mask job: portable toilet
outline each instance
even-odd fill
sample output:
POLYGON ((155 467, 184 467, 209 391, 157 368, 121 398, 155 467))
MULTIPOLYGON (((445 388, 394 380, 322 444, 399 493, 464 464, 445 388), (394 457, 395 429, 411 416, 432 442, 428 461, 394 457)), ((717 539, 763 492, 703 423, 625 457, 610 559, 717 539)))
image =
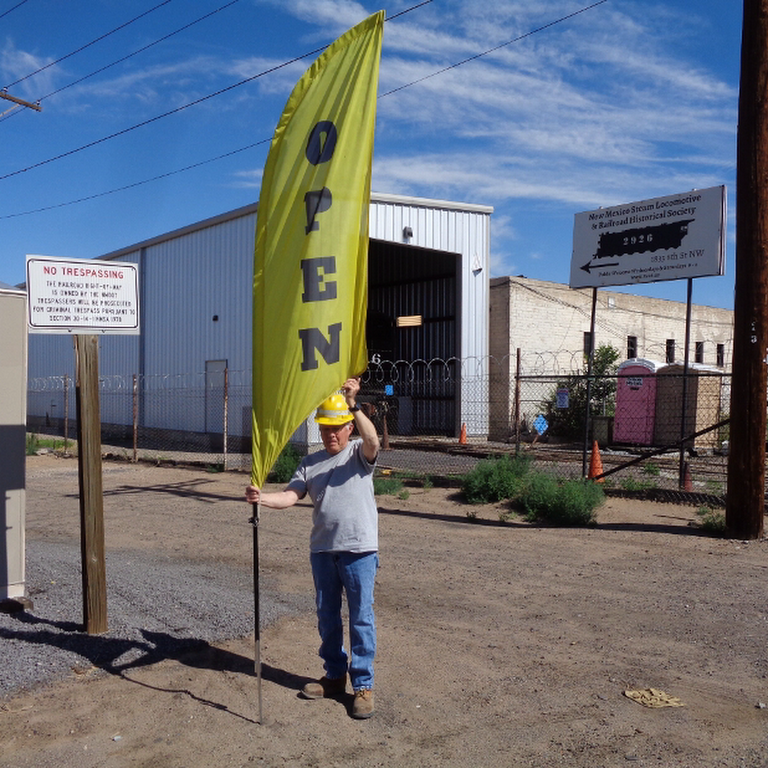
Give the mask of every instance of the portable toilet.
MULTIPOLYGON (((693 363, 688 365, 684 435, 689 436, 716 424, 720 420, 722 372, 719 368, 693 363)), ((684 364, 674 363, 661 367, 657 373, 656 407, 654 441, 657 446, 672 445, 680 441, 683 406, 683 391, 685 383, 684 364)), ((698 449, 719 447, 720 442, 718 432, 714 430, 686 443, 686 447, 698 449)))
POLYGON ((656 413, 656 404, 657 392, 656 373, 663 364, 659 362, 641 358, 632 358, 620 364, 618 368, 618 376, 613 437, 613 442, 637 445, 649 445, 653 444, 656 413))

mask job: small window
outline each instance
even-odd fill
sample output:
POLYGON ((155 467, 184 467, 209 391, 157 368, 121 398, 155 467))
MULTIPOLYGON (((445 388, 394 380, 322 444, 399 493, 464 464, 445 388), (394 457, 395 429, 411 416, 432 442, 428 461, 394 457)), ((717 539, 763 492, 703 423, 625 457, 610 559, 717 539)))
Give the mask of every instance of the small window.
POLYGON ((725 368, 725 344, 718 343, 716 349, 716 363, 717 367, 721 368, 725 368))
POLYGON ((637 358, 637 337, 630 335, 627 338, 627 359, 637 358))
POLYGON ((592 348, 592 336, 591 332, 583 332, 583 352, 586 358, 591 354, 592 348))
POLYGON ((670 364, 675 362, 675 339, 666 339, 666 363, 670 364))
POLYGON ((695 363, 704 363, 704 341, 696 341, 695 344, 695 363))

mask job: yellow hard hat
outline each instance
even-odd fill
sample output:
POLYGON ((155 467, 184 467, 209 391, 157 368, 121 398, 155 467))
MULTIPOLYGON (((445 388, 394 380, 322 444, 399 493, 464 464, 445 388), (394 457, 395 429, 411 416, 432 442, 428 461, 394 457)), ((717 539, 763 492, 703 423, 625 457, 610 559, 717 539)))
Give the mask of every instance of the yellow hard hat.
POLYGON ((354 416, 350 413, 344 395, 336 393, 332 395, 322 402, 316 411, 315 422, 321 425, 334 426, 342 425, 353 420, 354 416))

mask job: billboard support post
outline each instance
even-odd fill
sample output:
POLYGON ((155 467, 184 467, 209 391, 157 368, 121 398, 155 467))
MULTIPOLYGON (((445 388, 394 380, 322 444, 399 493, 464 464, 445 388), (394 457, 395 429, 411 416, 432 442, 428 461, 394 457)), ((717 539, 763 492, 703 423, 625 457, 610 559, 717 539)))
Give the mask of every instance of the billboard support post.
POLYGON ((595 344, 596 308, 597 300, 597 289, 595 286, 592 291, 591 317, 589 343, 587 367, 586 406, 582 463, 582 477, 586 478, 588 473, 587 460, 589 448, 589 442, 591 422, 592 371, 594 362, 595 344))
POLYGON ((687 294, 686 315, 684 361, 682 388, 682 403, 680 429, 679 472, 679 488, 683 489, 685 481, 685 456, 686 418, 688 410, 688 394, 689 374, 690 352, 690 338, 692 303, 692 278, 687 279, 687 294))

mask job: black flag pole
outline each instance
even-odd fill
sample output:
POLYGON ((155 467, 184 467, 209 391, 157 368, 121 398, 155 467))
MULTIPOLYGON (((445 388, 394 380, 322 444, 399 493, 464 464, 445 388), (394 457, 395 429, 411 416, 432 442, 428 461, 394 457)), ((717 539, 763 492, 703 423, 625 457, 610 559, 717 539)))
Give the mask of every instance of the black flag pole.
POLYGON ((254 616, 255 638, 255 655, 254 662, 257 681, 258 711, 258 723, 263 724, 262 703, 262 672, 260 642, 260 598, 259 575, 259 551, 258 530, 260 514, 260 503, 252 504, 253 514, 251 520, 253 532, 253 572, 254 594, 254 616))

